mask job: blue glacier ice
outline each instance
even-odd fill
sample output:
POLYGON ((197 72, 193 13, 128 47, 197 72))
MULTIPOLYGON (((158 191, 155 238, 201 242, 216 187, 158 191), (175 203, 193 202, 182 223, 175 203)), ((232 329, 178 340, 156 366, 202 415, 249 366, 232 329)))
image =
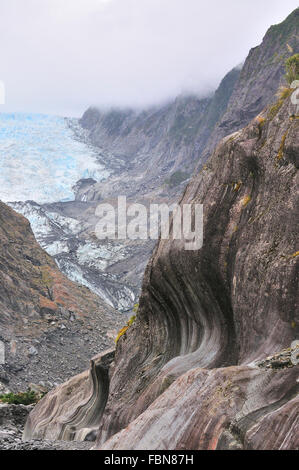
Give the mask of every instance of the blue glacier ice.
POLYGON ((73 281, 86 286, 102 298, 110 305, 123 311, 129 311, 136 301, 135 287, 123 282, 121 277, 109 271, 110 267, 129 256, 126 244, 100 242, 96 243, 87 232, 83 234, 79 208, 77 219, 75 210, 70 217, 42 204, 54 202, 75 200, 72 188, 80 179, 89 178, 99 181, 106 179, 115 172, 111 163, 114 156, 88 144, 84 130, 79 125, 77 120, 46 115, 28 114, 0 114, 0 200, 4 201, 28 219, 38 242, 55 260, 62 272, 73 281))
POLYGON ((75 199, 72 188, 77 181, 83 178, 92 178, 99 182, 108 177, 109 173, 99 159, 96 150, 85 143, 75 138, 74 132, 70 127, 67 120, 61 117, 37 114, 7 113, 0 113, 0 200, 5 202, 33 200, 39 203, 47 203, 59 201, 67 201, 75 199))

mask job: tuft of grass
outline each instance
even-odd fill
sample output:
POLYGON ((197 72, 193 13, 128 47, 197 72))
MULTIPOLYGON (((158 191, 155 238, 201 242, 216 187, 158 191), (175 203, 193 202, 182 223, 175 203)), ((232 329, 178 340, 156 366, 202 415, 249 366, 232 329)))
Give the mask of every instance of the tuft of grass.
POLYGON ((283 86, 281 86, 278 91, 276 96, 280 99, 284 100, 290 96, 293 92, 294 90, 291 88, 283 86))
POLYGON ((119 332, 115 340, 116 345, 117 344, 119 340, 127 331, 129 327, 130 326, 126 326, 122 328, 119 332))
POLYGON ((243 208, 246 208, 249 203, 250 203, 251 199, 252 199, 250 195, 247 195, 243 198, 242 203, 243 208))
POLYGON ((41 274, 42 278, 41 281, 44 286, 49 288, 53 286, 53 279, 50 274, 47 266, 41 266, 40 269, 41 274))
POLYGON ((234 192, 238 192, 239 191, 242 184, 242 182, 240 181, 236 183, 231 184, 233 185, 233 188, 234 192))
POLYGON ((261 138, 262 134, 263 128, 264 127, 266 123, 266 119, 261 116, 258 116, 257 118, 259 134, 259 138, 261 138))
POLYGON ((265 124, 266 123, 266 119, 261 116, 258 116, 257 119, 259 128, 262 128, 265 124))
POLYGON ((115 340, 116 345, 117 344, 120 338, 126 333, 128 329, 132 326, 136 319, 136 316, 132 316, 128 321, 126 326, 121 329, 118 334, 115 340))
POLYGON ((270 107, 268 114, 268 118, 271 120, 273 120, 281 108, 284 102, 284 100, 283 99, 279 99, 274 105, 270 107))
POLYGON ((127 323, 129 327, 134 323, 136 319, 136 315, 132 316, 129 320, 128 323, 127 323))
POLYGON ((139 303, 136 303, 133 308, 133 312, 137 315, 139 308, 139 303))
POLYGON ((39 394, 30 389, 29 388, 26 392, 12 393, 11 393, 0 395, 0 402, 10 404, 20 405, 20 404, 24 405, 28 405, 35 404, 45 395, 43 394, 39 394))
POLYGON ((286 98, 287 98, 292 94, 294 90, 292 88, 284 87, 280 87, 276 95, 278 97, 278 101, 270 107, 267 117, 271 120, 273 120, 281 108, 286 98))
POLYGON ((284 152, 285 143, 287 135, 287 132, 283 135, 279 150, 277 157, 278 160, 281 160, 283 158, 284 152))

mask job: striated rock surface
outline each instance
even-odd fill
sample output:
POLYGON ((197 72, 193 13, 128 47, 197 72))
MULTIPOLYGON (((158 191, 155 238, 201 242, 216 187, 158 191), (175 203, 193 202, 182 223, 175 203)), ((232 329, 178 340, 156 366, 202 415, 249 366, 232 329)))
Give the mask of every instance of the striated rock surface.
POLYGON ((84 440, 91 441, 95 440, 100 421, 107 401, 109 390, 109 369, 114 357, 114 350, 110 350, 93 358, 91 362, 89 371, 84 372, 58 387, 47 395, 46 399, 40 401, 36 406, 27 421, 24 432, 24 440, 37 436, 44 439, 51 440, 82 441, 84 440))
POLYGON ((72 376, 76 372, 85 370, 89 363, 89 357, 111 346, 118 327, 123 323, 123 317, 86 288, 70 281, 60 272, 52 258, 37 244, 27 220, 0 201, 0 339, 5 345, 5 363, 0 366, 0 381, 13 391, 25 390, 32 383, 41 383, 48 389, 72 376))
POLYGON ((100 448, 104 450, 125 449, 141 450, 145 449, 158 450, 237 450, 298 449, 298 432, 299 428, 298 417, 299 403, 297 378, 298 370, 284 370, 279 373, 260 371, 252 367, 240 366, 209 370, 196 368, 183 375, 140 416, 125 429, 114 436, 100 448))
POLYGON ((42 439, 23 442, 22 436, 27 417, 34 407, 32 406, 0 404, 0 451, 7 450, 89 450, 93 444, 92 442, 74 442, 42 440, 42 439))
MULTIPOLYGON (((294 111, 289 97, 274 108, 267 110, 242 131, 226 138, 218 147, 200 174, 188 185, 181 203, 202 203, 204 207, 204 246, 199 252, 188 252, 181 241, 160 241, 149 264, 145 277, 137 322, 120 342, 116 357, 115 372, 111 379, 110 396, 100 429, 99 446, 119 430, 124 428, 156 399, 154 408, 163 408, 163 398, 157 398, 176 378, 195 368, 213 369, 234 366, 233 374, 242 373, 242 367, 288 347, 298 336, 298 253, 295 217, 298 200, 298 146, 299 129, 298 120, 291 117, 294 111)), ((297 393, 297 367, 290 371, 279 368, 271 380, 271 373, 266 373, 272 391, 267 397, 274 408, 284 399, 297 393)), ((265 373, 246 368, 248 383, 242 396, 244 401, 232 412, 228 409, 225 421, 212 423, 214 446, 218 445, 217 429, 224 430, 228 420, 237 419, 237 414, 249 399, 256 375, 263 377, 265 373)), ((264 386, 255 388, 252 398, 256 414, 266 422, 270 419, 265 408, 268 404, 259 397, 264 386)), ((173 437, 165 425, 165 433, 156 432, 152 419, 144 418, 152 433, 166 439, 166 446, 172 446, 173 437)), ((129 447, 138 445, 125 430, 115 447, 129 447)), ((197 405, 190 400, 187 410, 176 408, 178 414, 184 412, 184 420, 196 413, 197 405)), ((217 406, 217 401, 212 398, 214 387, 212 377, 208 391, 210 406, 217 406)), ((201 372, 209 376, 225 377, 228 371, 201 372)), ((293 445, 292 437, 282 433, 286 447, 293 445)), ((172 389, 181 394, 180 382, 175 382, 172 389)), ((196 448, 207 448, 210 444, 198 442, 196 448)), ((298 427, 298 404, 293 418, 298 427)), ((270 436, 265 445, 276 447, 270 436)), ((198 425, 203 416, 203 411, 197 415, 198 425)), ((197 394, 203 393, 199 384, 197 394)), ((278 411, 272 415, 278 420, 278 411)), ((258 433, 258 438, 263 441, 264 437, 258 433)), ((174 441, 179 448, 181 441, 174 441)))
MULTIPOLYGON (((160 240, 146 270, 137 320, 119 340, 115 358, 109 369, 109 396, 99 427, 96 448, 105 449, 299 449, 298 432, 299 421, 298 366, 290 358, 294 350, 285 351, 298 337, 298 240, 296 220, 298 201, 298 149, 299 125, 288 93, 274 107, 268 108, 243 130, 227 137, 221 142, 202 171, 194 177, 186 189, 180 204, 204 204, 204 245, 200 251, 186 251, 182 241, 160 240)), ((42 400, 30 417, 26 438, 47 437, 59 419, 65 419, 65 399, 59 389, 42 400), (53 407, 51 401, 56 392, 61 403, 52 419, 53 407)), ((88 386, 83 393, 86 403, 93 394, 94 387, 88 386)), ((76 413, 77 404, 67 411, 76 413)), ((61 426, 54 434, 61 437, 61 426)), ((85 379, 79 389, 86 387, 85 379)), ((102 415, 102 406, 97 416, 102 415)))

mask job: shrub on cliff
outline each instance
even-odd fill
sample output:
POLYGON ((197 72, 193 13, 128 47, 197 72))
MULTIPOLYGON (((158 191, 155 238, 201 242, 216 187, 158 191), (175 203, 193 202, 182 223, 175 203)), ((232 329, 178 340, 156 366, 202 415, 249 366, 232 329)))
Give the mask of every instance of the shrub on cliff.
POLYGON ((130 327, 131 326, 132 326, 136 319, 136 315, 135 315, 131 317, 127 323, 127 325, 120 330, 116 338, 115 343, 117 344, 119 340, 127 331, 130 327))
POLYGON ((299 53, 297 53, 287 59, 285 64, 286 68, 286 78, 288 83, 290 84, 294 81, 299 79, 299 53))
POLYGON ((4 394, 5 395, 0 395, 0 402, 10 404, 21 405, 19 404, 27 405, 36 404, 41 398, 41 396, 32 390, 29 389, 25 392, 20 392, 16 394, 12 393, 4 394))

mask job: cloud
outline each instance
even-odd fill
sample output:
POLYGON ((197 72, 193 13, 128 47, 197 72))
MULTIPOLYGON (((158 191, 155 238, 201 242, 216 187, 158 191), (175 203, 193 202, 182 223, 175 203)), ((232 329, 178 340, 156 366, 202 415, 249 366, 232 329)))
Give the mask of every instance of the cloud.
POLYGON ((205 1, 195 0, 1 0, 0 9, 1 26, 0 31, 0 78, 6 85, 6 105, 0 110, 23 111, 35 111, 68 115, 80 115, 89 105, 108 106, 146 106, 164 101, 184 91, 192 91, 202 95, 214 89, 227 71, 244 60, 250 48, 259 44, 268 27, 283 20, 297 5, 297 0, 271 0, 245 0, 241 2, 216 0, 205 1))

